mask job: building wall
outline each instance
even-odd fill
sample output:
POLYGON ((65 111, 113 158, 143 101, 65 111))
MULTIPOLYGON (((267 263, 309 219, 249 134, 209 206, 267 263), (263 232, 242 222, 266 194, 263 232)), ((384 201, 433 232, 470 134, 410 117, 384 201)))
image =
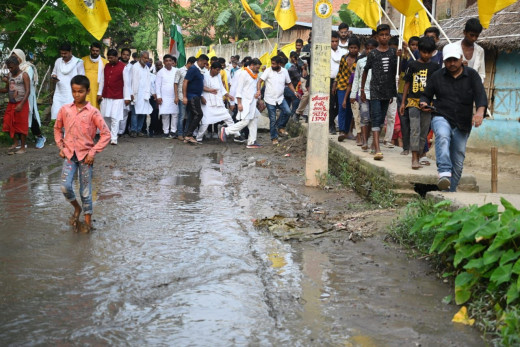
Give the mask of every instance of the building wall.
POLYGON ((453 17, 458 15, 461 11, 465 9, 476 1, 470 0, 437 0, 436 5, 436 20, 440 20, 453 17))
POLYGON ((517 50, 510 53, 503 52, 499 52, 497 57, 491 98, 492 102, 492 111, 494 119, 486 119, 481 127, 472 130, 468 145, 472 147, 486 149, 496 145, 502 151, 514 153, 520 153, 520 81, 518 77, 520 74, 520 51, 517 50))

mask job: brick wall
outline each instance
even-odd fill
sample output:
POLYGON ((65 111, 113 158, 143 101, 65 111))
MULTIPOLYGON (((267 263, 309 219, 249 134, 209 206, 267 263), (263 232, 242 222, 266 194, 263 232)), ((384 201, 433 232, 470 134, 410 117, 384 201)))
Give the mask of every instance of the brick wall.
MULTIPOLYGON (((293 0, 293 1, 298 18, 298 21, 307 22, 309 23, 312 22, 312 16, 314 8, 313 7, 313 0, 293 0)), ((333 15, 338 17, 337 13, 342 3, 348 4, 350 0, 342 1, 337 0, 335 1, 331 1, 333 5, 333 11, 334 9, 333 15)))

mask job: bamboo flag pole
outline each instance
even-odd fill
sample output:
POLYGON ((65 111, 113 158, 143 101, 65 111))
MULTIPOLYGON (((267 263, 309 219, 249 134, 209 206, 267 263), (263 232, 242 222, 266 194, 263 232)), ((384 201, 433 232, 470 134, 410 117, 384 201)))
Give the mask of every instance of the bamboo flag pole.
POLYGON ((11 51, 9 55, 10 57, 11 55, 15 48, 16 49, 18 45, 24 36, 27 31, 31 26, 40 13, 50 0, 47 0, 42 6, 40 9, 32 19, 31 21, 23 32, 14 46, 11 50, 11 51))
MULTIPOLYGON (((400 50, 402 49, 403 41, 403 35, 404 17, 401 13, 400 18, 399 35, 399 39, 398 50, 400 50)), ((397 61, 396 78, 395 76, 396 83, 397 89, 398 87, 400 73, 400 69, 401 57, 399 56, 397 57, 397 61)))

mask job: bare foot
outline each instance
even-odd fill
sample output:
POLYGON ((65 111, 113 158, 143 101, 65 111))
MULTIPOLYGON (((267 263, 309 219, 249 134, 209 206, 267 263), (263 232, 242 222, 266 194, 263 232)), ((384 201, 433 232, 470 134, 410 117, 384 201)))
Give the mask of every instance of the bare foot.
POLYGON ((74 206, 75 210, 72 216, 70 217, 69 222, 73 227, 76 227, 78 223, 80 214, 81 214, 82 210, 82 208, 78 205, 80 204, 77 204, 74 206))

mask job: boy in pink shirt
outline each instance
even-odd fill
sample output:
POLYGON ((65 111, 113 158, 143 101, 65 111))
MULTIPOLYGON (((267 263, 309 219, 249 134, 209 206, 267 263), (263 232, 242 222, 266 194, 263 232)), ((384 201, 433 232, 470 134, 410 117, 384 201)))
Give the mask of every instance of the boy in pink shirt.
POLYGON ((91 217, 93 212, 92 203, 92 176, 94 156, 105 148, 110 140, 110 132, 99 110, 86 101, 86 97, 90 90, 90 83, 87 77, 82 75, 77 75, 71 79, 71 86, 74 103, 64 105, 59 111, 54 127, 54 134, 56 143, 60 151, 59 155, 65 159, 63 164, 61 189, 65 197, 73 206, 75 210, 72 219, 72 223, 75 228, 79 227, 78 221, 82 210, 74 194, 73 183, 75 174, 79 170, 80 193, 87 231, 91 230, 92 224, 91 217), (98 128, 100 132, 100 140, 94 145, 94 138, 98 128), (63 128, 65 136, 61 133, 63 128))

